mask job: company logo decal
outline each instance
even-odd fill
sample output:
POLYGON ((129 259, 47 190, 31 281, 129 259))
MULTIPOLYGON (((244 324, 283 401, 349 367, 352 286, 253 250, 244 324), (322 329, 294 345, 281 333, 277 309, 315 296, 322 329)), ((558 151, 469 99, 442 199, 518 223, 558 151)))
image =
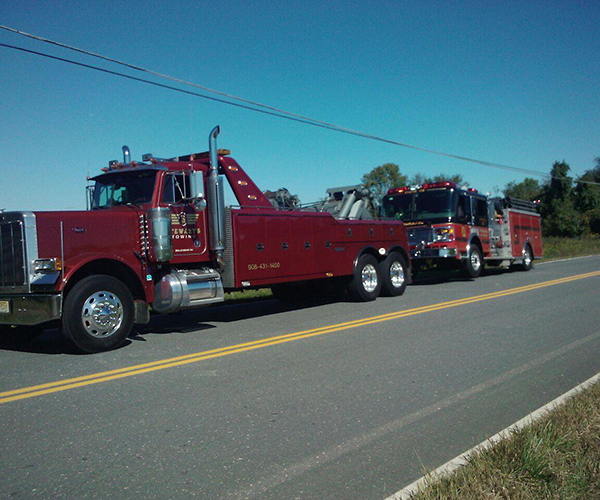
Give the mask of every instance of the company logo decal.
MULTIPOLYGON (((188 213, 182 212, 178 213, 171 213, 172 232, 174 240, 183 239, 190 239, 197 240, 199 233, 197 226, 198 215, 194 213, 188 213)), ((198 247, 198 244, 194 245, 198 247)))

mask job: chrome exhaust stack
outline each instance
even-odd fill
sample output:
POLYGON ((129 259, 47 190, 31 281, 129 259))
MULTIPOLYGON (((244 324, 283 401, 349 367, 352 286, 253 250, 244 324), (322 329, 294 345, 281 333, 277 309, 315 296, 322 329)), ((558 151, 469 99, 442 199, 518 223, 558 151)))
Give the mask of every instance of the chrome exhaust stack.
POLYGON ((124 158, 123 162, 126 166, 127 165, 131 163, 131 155, 130 150, 128 146, 124 145, 122 148, 123 154, 123 158, 124 158))
POLYGON ((224 269, 223 253, 226 247, 225 240, 225 215, 224 192, 224 186, 222 178, 218 175, 218 160, 216 139, 220 132, 219 126, 217 126, 209 133, 209 147, 210 167, 207 182, 207 197, 209 213, 210 239, 211 247, 216 255, 216 259, 219 264, 221 273, 224 269))

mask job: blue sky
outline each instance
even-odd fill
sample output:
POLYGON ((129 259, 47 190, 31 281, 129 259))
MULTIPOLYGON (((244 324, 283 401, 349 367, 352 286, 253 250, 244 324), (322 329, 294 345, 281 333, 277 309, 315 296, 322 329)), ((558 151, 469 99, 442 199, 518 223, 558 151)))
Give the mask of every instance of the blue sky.
MULTIPOLYGON (((556 160, 567 160, 574 174, 582 174, 600 154, 600 1, 362 2, 254 1, 124 2, 6 1, 0 5, 0 23, 325 121, 423 147, 546 172, 556 160)), ((460 172, 472 186, 485 193, 525 175, 473 165, 282 120, 0 48, 0 209, 75 209, 85 207, 85 176, 95 174, 112 159, 121 159, 121 145, 129 145, 135 160, 148 152, 165 157, 206 150, 209 129, 221 125, 220 147, 227 147, 263 190, 286 187, 307 203, 323 196, 327 187, 357 183, 362 175, 382 163, 395 162, 406 175, 460 172)), ((120 71, 124 69, 1 31, 0 41, 120 71)))

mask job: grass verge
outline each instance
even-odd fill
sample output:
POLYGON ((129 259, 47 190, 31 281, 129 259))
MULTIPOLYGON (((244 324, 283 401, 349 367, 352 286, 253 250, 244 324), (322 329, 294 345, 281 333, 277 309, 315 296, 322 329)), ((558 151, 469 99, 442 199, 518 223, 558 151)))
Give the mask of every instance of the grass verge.
POLYGON ((543 237, 544 257, 545 260, 551 260, 589 255, 600 254, 600 237, 591 237, 576 238, 543 237))
POLYGON ((256 300, 262 300, 266 299, 273 298, 273 296, 270 288, 262 288, 264 289, 250 290, 246 290, 233 292, 229 292, 225 294, 225 301, 228 303, 238 303, 251 301, 256 300))
POLYGON ((529 427, 517 431, 509 438, 469 458, 468 463, 447 477, 432 481, 425 489, 411 497, 415 500, 450 499, 509 499, 522 500, 545 499, 600 499, 600 382, 574 397, 529 427))

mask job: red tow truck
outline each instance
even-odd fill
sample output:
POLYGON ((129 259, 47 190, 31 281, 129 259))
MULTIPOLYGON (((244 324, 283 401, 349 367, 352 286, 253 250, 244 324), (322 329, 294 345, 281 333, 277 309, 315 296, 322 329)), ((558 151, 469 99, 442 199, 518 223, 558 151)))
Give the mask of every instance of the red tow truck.
POLYGON ((271 287, 275 296, 284 300, 329 289, 345 289, 354 301, 372 301, 380 294, 400 296, 411 278, 409 252, 405 227, 401 221, 357 220, 356 214, 365 212, 359 191, 350 189, 330 194, 330 202, 309 210, 275 207, 226 150, 217 150, 218 126, 210 132, 208 152, 165 159, 144 155, 142 162, 132 161, 128 147, 123 147, 124 162, 113 162, 91 181, 88 211, 20 212, 0 212, 0 329, 18 331, 29 326, 60 320, 63 334, 82 352, 98 352, 121 346, 135 323, 148 323, 150 312, 167 313, 223 302, 226 291, 271 287), (240 206, 225 208, 224 181, 228 182, 240 206))
POLYGON ((494 266, 512 266, 527 271, 533 267, 533 260, 543 257, 540 217, 535 204, 527 201, 510 198, 489 198, 473 189, 461 189, 453 182, 444 181, 390 189, 382 202, 382 217, 405 221, 407 228, 413 269, 413 273, 436 265, 445 268, 461 268, 468 277, 475 278, 480 275, 485 265, 494 266))

